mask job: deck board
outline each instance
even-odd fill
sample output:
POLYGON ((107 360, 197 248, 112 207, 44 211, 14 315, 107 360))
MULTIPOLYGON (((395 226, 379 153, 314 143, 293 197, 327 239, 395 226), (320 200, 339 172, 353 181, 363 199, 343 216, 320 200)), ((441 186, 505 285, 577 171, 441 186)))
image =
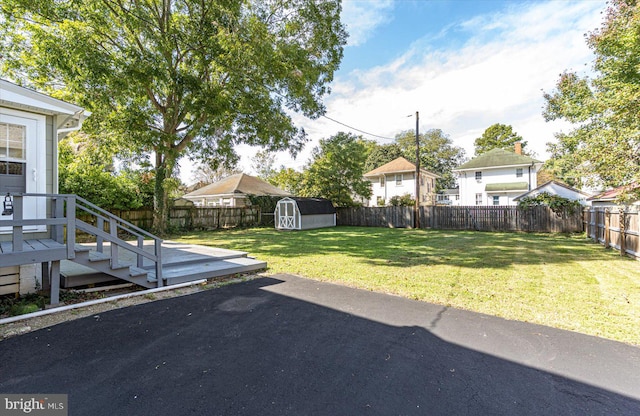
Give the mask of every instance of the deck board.
POLYGON ((23 241, 22 247, 22 251, 13 251, 13 242, 9 241, 0 242, 0 267, 60 260, 67 258, 66 246, 51 239, 31 239, 23 241))

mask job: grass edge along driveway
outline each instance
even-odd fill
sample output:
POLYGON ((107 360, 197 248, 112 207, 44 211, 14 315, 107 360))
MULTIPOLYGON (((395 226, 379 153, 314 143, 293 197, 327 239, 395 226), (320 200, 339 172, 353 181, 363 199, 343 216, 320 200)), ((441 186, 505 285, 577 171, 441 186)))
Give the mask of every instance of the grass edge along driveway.
POLYGON ((507 233, 350 227, 336 227, 303 231, 285 232, 267 228, 239 229, 189 233, 173 236, 176 241, 245 251, 268 263, 268 273, 290 273, 318 280, 342 284, 526 322, 530 322, 640 345, 640 263, 589 241, 582 235, 507 233))

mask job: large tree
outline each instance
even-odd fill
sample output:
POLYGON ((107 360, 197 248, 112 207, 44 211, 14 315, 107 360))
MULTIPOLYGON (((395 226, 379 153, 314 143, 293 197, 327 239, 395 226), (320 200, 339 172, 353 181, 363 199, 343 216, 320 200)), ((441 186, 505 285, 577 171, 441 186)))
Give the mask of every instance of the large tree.
POLYGON ((400 157, 404 156, 404 153, 400 146, 396 143, 390 143, 392 144, 376 145, 371 151, 365 163, 365 173, 375 169, 400 157))
POLYGON ((363 178, 365 161, 372 147, 372 142, 367 141, 360 137, 349 133, 340 132, 330 138, 320 140, 319 146, 315 147, 312 152, 312 157, 308 166, 304 172, 301 192, 302 196, 315 197, 321 197, 329 199, 337 206, 351 206, 358 205, 357 199, 368 199, 371 195, 371 182, 363 178))
POLYGON ((132 154, 149 156, 155 171, 155 226, 161 233, 165 228, 167 204, 165 180, 175 174, 176 162, 185 155, 224 160, 234 156, 234 145, 240 143, 262 146, 270 150, 290 149, 294 154, 307 140, 304 131, 293 124, 290 111, 314 118, 324 113, 322 99, 329 91, 328 87, 341 60, 347 32, 340 22, 340 0, 270 0, 258 1, 236 0, 83 0, 69 1, 47 0, 3 0, 1 4, 0 37, 2 44, 2 74, 22 83, 75 102, 93 112, 86 126, 132 154))
POLYGON ((602 26, 587 35, 587 43, 595 55, 592 76, 583 77, 573 72, 562 73, 553 92, 544 94, 546 104, 543 114, 547 120, 563 119, 575 124, 571 131, 556 135, 557 142, 549 146, 557 165, 569 175, 580 175, 588 179, 592 178, 606 187, 613 187, 640 182, 640 122, 638 106, 640 102, 640 7, 636 0, 610 0, 602 26))
POLYGON ((476 155, 480 155, 496 148, 498 148, 513 151, 516 142, 520 142, 522 147, 522 151, 526 154, 525 148, 527 144, 520 135, 513 131, 513 126, 496 123, 486 129, 483 133, 481 137, 476 138, 474 143, 476 155))
POLYGON ((268 182, 275 186, 292 194, 293 195, 301 195, 302 184, 304 176, 304 173, 297 171, 292 168, 286 168, 282 165, 279 170, 274 171, 272 175, 268 178, 268 182))
MULTIPOLYGON (((460 147, 454 145, 449 136, 440 129, 431 129, 419 135, 419 142, 420 148, 419 152, 421 168, 425 169, 437 174, 441 177, 436 180, 436 190, 456 187, 456 180, 452 172, 453 169, 461 164, 465 161, 465 151, 460 147)), ((410 130, 401 133, 396 136, 396 143, 402 150, 405 158, 415 163, 415 130, 410 130)))

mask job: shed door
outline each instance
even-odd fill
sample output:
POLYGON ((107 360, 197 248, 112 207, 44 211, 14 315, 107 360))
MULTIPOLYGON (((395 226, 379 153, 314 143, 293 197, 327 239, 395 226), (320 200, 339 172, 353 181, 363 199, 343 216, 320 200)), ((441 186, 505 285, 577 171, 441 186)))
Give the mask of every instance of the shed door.
POLYGON ((278 228, 283 229, 295 229, 295 201, 279 201, 279 220, 278 228))

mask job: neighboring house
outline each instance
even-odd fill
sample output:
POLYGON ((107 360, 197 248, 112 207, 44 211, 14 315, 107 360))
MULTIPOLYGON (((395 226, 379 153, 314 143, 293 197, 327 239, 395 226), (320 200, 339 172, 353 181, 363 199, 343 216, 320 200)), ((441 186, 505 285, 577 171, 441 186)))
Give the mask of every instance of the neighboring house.
POLYGON ((510 206, 517 205, 514 198, 537 187, 537 173, 542 166, 543 162, 521 154, 521 147, 515 146, 519 153, 500 149, 495 149, 478 156, 454 169, 453 172, 457 174, 460 194, 460 205, 467 206, 475 205, 482 206, 510 206))
POLYGON ((590 205, 589 199, 591 195, 560 182, 551 180, 524 194, 520 195, 513 200, 518 203, 522 198, 529 197, 535 197, 543 193, 547 193, 551 195, 556 195, 571 200, 579 201, 582 206, 590 205))
POLYGON ((198 207, 241 207, 251 205, 248 195, 263 196, 291 196, 291 194, 268 183, 258 178, 242 173, 230 176, 215 183, 205 186, 187 194, 181 198, 191 201, 198 207))
MULTIPOLYGON (((636 184, 634 185, 628 185, 615 188, 604 192, 594 196, 588 199, 592 207, 597 208, 616 208, 621 206, 621 203, 616 202, 618 197, 625 191, 628 191, 640 188, 640 184, 636 184)), ((633 209, 640 209, 640 200, 636 200, 626 205, 633 209)))
POLYGON ((459 188, 452 189, 444 189, 439 192, 436 196, 436 205, 445 205, 456 206, 460 205, 460 199, 459 188))
MULTIPOLYGON (((364 177, 371 182, 372 195, 368 202, 367 206, 380 206, 389 204, 390 199, 395 196, 402 196, 409 194, 411 198, 415 199, 416 190, 415 177, 416 168, 415 164, 402 157, 400 157, 371 171, 364 174, 364 177)), ((420 186, 419 190, 420 198, 420 205, 433 205, 435 202, 435 185, 438 175, 423 169, 420 169, 420 186)))
MULTIPOLYGON (((0 195, 4 205, 12 205, 14 193, 27 193, 54 194, 58 192, 58 161, 57 142, 69 132, 80 129, 83 122, 89 115, 83 108, 54 98, 0 79, 0 195)), ((0 268, 0 294, 11 293, 27 293, 33 291, 41 278, 40 264, 22 264, 0 268)), ((22 215, 25 220, 43 218, 47 217, 47 201, 43 198, 24 197, 22 215)), ((38 238, 46 233, 47 229, 45 225, 25 225, 22 232, 29 238, 38 238)), ((12 227, 0 227, 0 241, 12 241, 12 227)), ((15 215, 3 215, 0 220, 11 220, 15 215)), ((10 211, 3 209, 3 213, 6 214, 10 211)))

